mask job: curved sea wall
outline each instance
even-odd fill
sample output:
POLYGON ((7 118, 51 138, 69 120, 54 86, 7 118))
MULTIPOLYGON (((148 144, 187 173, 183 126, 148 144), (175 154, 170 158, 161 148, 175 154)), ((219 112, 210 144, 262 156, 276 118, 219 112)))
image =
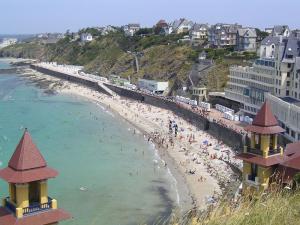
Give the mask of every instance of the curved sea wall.
POLYGON ((51 70, 46 68, 40 67, 32 64, 30 67, 31 68, 39 72, 52 76, 62 79, 72 82, 80 84, 93 89, 93 90, 101 92, 108 95, 111 95, 111 93, 109 93, 103 88, 97 82, 89 80, 63 73, 56 71, 51 70))
MULTIPOLYGON (((146 103, 154 106, 173 111, 176 115, 188 121, 194 125, 198 128, 207 132, 219 140, 223 142, 228 145, 237 149, 243 149, 243 136, 240 134, 215 122, 211 121, 204 117, 186 108, 181 107, 174 102, 154 96, 143 93, 138 92, 113 85, 109 84, 104 84, 111 90, 121 96, 146 103)), ((106 90, 100 87, 97 82, 95 82, 78 77, 55 71, 40 67, 35 65, 30 65, 31 68, 45 74, 49 75, 83 85, 106 94, 110 94, 106 90)))

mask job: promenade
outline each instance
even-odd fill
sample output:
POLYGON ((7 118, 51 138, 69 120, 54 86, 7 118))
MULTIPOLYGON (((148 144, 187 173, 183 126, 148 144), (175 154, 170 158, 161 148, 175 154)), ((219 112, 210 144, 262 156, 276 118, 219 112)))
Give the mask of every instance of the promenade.
POLYGON ((57 72, 62 73, 84 80, 98 83, 101 87, 105 89, 111 93, 111 95, 116 95, 111 90, 109 91, 105 84, 108 84, 123 89, 128 89, 133 92, 140 93, 144 95, 148 95, 164 101, 174 102, 180 107, 184 108, 193 112, 209 120, 209 121, 217 123, 222 126, 226 128, 230 129, 239 134, 245 134, 244 127, 248 124, 238 121, 232 121, 224 118, 223 113, 219 111, 214 108, 211 108, 210 112, 205 111, 204 109, 198 106, 194 107, 188 104, 176 101, 173 97, 167 97, 150 93, 145 91, 139 90, 130 89, 126 87, 117 85, 110 83, 105 77, 95 76, 97 75, 88 74, 81 72, 82 67, 78 66, 66 65, 59 65, 55 63, 47 63, 43 62, 41 63, 35 64, 36 66, 57 72))

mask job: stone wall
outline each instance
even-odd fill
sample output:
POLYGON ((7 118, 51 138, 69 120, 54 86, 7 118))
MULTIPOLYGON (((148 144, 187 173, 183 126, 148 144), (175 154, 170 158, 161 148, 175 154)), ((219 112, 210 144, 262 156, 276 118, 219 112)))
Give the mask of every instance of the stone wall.
POLYGON ((131 90, 108 84, 104 84, 109 88, 121 96, 124 97, 140 101, 158 107, 173 111, 176 115, 181 117, 188 121, 195 126, 200 129, 208 132, 208 133, 222 141, 228 145, 237 149, 243 149, 243 137, 241 134, 237 133, 230 129, 224 127, 214 122, 209 120, 194 112, 185 108, 180 107, 174 102, 162 99, 155 96, 149 95, 131 90))
POLYGON ((102 93, 110 95, 107 91, 99 86, 97 82, 92 81, 83 79, 79 77, 72 76, 64 73, 59 72, 44 68, 36 66, 37 65, 30 65, 30 69, 31 68, 39 72, 56 77, 62 79, 75 83, 83 85, 96 91, 102 92, 102 93))
MULTIPOLYGON (((123 97, 147 103, 148 104, 165 109, 173 111, 177 115, 188 121, 199 129, 203 130, 207 132, 216 138, 222 141, 228 145, 236 149, 241 150, 243 149, 243 143, 244 137, 240 134, 230 129, 224 127, 197 114, 192 111, 185 108, 180 107, 174 102, 159 98, 158 97, 138 92, 109 84, 104 84, 114 92, 123 97)), ((31 68, 43 73, 50 75, 73 82, 84 85, 88 87, 106 94, 109 94, 105 90, 100 87, 96 82, 89 81, 81 78, 50 70, 33 65, 31 65, 31 68)))

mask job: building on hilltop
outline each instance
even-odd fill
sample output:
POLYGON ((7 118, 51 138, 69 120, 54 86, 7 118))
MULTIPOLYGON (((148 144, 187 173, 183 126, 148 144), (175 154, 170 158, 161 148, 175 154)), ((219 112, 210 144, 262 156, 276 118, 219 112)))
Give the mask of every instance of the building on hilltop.
POLYGON ((8 46, 16 44, 18 41, 16 38, 4 38, 0 43, 0 49, 5 47, 9 47, 8 46))
POLYGON ((230 69, 229 79, 225 91, 225 97, 230 100, 241 103, 240 109, 242 113, 254 116, 258 111, 266 99, 268 99, 275 115, 278 119, 280 124, 285 130, 285 136, 292 141, 300 140, 300 112, 300 39, 292 36, 287 37, 281 36, 268 36, 262 41, 259 53, 261 57, 255 61, 251 67, 232 66, 230 69))
POLYGON ((254 52, 257 50, 257 46, 256 44, 257 40, 257 36, 255 28, 240 28, 237 30, 236 43, 236 50, 239 51, 250 51, 254 52))
POLYGON ((289 37, 291 33, 291 32, 288 26, 286 25, 275 25, 272 30, 271 35, 275 37, 281 36, 285 37, 289 37))
POLYGON ((124 31, 126 36, 134 36, 134 35, 137 31, 141 29, 140 24, 132 24, 134 23, 126 25, 123 27, 123 31, 124 31))
POLYGON ((80 36, 81 41, 84 42, 91 42, 93 40, 93 36, 89 33, 82 33, 80 36))
POLYGON ((47 180, 51 178, 55 178, 59 173, 53 169, 48 167, 45 160, 36 146, 33 142, 29 133, 26 129, 10 160, 7 168, 0 170, 0 177, 9 184, 9 196, 3 200, 3 205, 0 209, 0 225, 46 225, 55 224, 62 220, 70 218, 70 215, 62 209, 59 209, 57 205, 57 200, 53 199, 48 196, 48 189, 47 180))
POLYGON ((267 190, 272 182, 277 182, 276 177, 280 179, 282 184, 289 184, 292 182, 294 175, 300 172, 300 142, 287 145, 285 151, 278 144, 278 136, 281 132, 285 132, 283 128, 279 126, 278 122, 272 112, 270 104, 266 101, 261 108, 254 119, 252 125, 247 126, 245 129, 250 135, 250 144, 245 146, 243 152, 237 155, 236 158, 243 160, 243 191, 249 190, 252 191, 262 191, 267 190))
POLYGON ((235 47, 236 45, 237 33, 238 29, 242 28, 242 26, 237 24, 223 24, 219 23, 214 25, 213 25, 209 28, 208 33, 208 41, 210 46, 213 47, 219 48, 230 47, 235 47))
POLYGON ((190 38, 192 42, 194 45, 197 44, 203 43, 206 39, 207 41, 209 25, 207 24, 199 24, 195 23, 191 29, 189 33, 190 34, 190 38))
POLYGON ((173 33, 178 34, 185 33, 189 32, 194 24, 193 22, 188 20, 184 18, 181 18, 181 19, 173 21, 169 26, 169 34, 173 33))
POLYGON ((161 19, 161 20, 158 21, 154 27, 154 33, 157 34, 164 35, 168 35, 169 33, 169 25, 166 21, 161 19))

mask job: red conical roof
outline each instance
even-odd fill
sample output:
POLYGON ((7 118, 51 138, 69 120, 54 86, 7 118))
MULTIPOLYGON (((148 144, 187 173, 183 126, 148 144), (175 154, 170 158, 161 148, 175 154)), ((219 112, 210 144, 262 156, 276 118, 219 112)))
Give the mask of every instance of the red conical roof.
POLYGON ((247 131, 262 134, 275 134, 280 133, 285 131, 284 129, 279 126, 278 127, 278 122, 274 115, 273 115, 270 104, 266 101, 263 105, 260 110, 257 114, 252 123, 253 124, 248 126, 244 129, 247 131))
POLYGON ((268 101, 265 101, 265 102, 258 113, 254 119, 252 124, 254 125, 266 127, 273 126, 277 126, 278 124, 278 122, 274 115, 273 115, 270 104, 269 105, 268 101))
POLYGON ((9 162, 8 166, 15 170, 21 171, 38 168, 44 167, 48 166, 45 160, 36 146, 33 142, 31 137, 29 133, 26 129, 18 145, 17 146, 15 151, 9 162))
POLYGON ((10 183, 28 183, 34 181, 47 179, 56 177, 58 174, 58 172, 48 167, 46 162, 42 155, 36 146, 33 142, 31 137, 29 133, 26 129, 9 162, 7 168, 0 170, 0 178, 1 178, 10 183))

